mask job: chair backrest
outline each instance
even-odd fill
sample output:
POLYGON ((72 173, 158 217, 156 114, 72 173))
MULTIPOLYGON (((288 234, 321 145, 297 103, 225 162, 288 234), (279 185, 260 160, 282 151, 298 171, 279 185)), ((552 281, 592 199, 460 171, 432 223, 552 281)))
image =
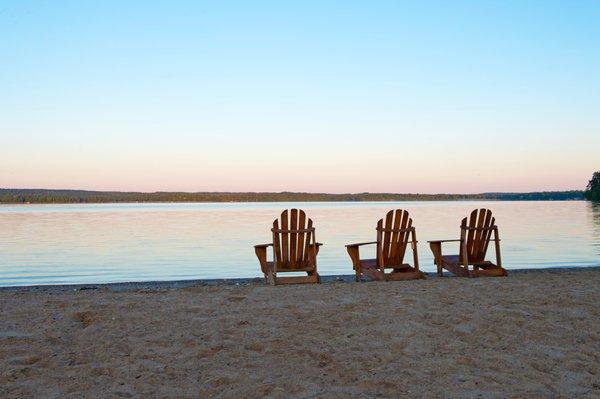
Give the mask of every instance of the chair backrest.
POLYGON ((398 209, 396 210, 390 210, 386 215, 385 219, 380 219, 377 224, 377 260, 378 266, 397 266, 402 264, 410 234, 413 229, 412 224, 412 219, 409 217, 409 213, 404 210, 398 209))
MULTIPOLYGON (((467 258, 470 264, 484 261, 492 232, 496 227, 494 223, 495 219, 492 215, 492 211, 488 209, 476 209, 471 212, 470 217, 465 217, 461 223, 461 240, 466 240, 466 244, 467 258)), ((463 259, 464 248, 461 244, 460 251, 460 259, 463 259)))
POLYGON ((283 211, 279 220, 274 220, 272 229, 273 237, 273 243, 274 259, 277 269, 300 269, 314 266, 315 261, 314 256, 314 247, 316 243, 315 232, 312 220, 308 218, 303 210, 295 209, 283 211))

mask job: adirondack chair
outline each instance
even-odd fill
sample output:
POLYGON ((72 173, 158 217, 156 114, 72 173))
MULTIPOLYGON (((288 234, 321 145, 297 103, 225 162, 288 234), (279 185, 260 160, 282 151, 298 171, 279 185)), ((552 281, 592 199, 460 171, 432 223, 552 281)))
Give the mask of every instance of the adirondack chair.
POLYGON ((322 244, 316 242, 315 231, 312 220, 308 218, 303 210, 293 209, 282 211, 280 220, 276 219, 273 223, 272 233, 273 243, 257 245, 254 247, 266 282, 271 284, 320 283, 320 277, 317 271, 317 255, 322 244), (306 276, 279 277, 278 274, 287 272, 307 272, 306 276), (273 247, 273 261, 267 261, 267 251, 269 247, 273 247))
POLYGON ((425 275, 419 270, 416 231, 408 212, 404 210, 398 209, 389 211, 384 219, 380 219, 377 224, 377 241, 345 245, 351 258, 356 277, 356 281, 360 281, 363 273, 372 279, 381 281, 398 280, 423 279, 425 275), (376 244, 376 259, 360 259, 359 247, 372 244, 376 244), (414 266, 404 263, 405 252, 410 242, 413 254, 414 266), (388 274, 385 269, 393 269, 388 274))
POLYGON ((460 226, 461 232, 460 239, 456 240, 443 240, 429 241, 430 247, 434 256, 434 261, 437 266, 437 271, 439 276, 443 276, 443 268, 458 276, 465 277, 494 276, 507 276, 507 271, 501 266, 500 241, 498 227, 494 224, 495 220, 490 209, 475 209, 471 213, 469 218, 465 217, 462 221, 460 226), (459 255, 442 255, 442 242, 459 242, 459 255), (495 235, 493 239, 495 246, 496 260, 496 264, 485 260, 486 252, 491 239, 492 233, 495 235), (469 265, 473 266, 472 270, 469 269, 469 265))

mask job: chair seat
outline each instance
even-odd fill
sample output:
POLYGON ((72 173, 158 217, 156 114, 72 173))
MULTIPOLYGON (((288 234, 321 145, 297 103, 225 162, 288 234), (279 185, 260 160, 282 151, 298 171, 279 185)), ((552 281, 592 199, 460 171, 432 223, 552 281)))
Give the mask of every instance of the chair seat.
POLYGON ((442 256, 442 260, 444 263, 457 264, 461 264, 460 257, 459 259, 459 255, 444 255, 446 256, 442 256))
MULTIPOLYGON (((458 265, 462 265, 462 261, 459 256, 460 255, 444 255, 446 256, 442 256, 442 262, 444 263, 458 265)), ((470 265, 473 265, 483 269, 497 268, 498 266, 493 263, 489 261, 483 261, 481 262, 469 262, 470 265)))
MULTIPOLYGON (((377 263, 377 259, 362 259, 360 260, 361 266, 362 268, 367 269, 372 268, 379 269, 379 267, 377 263)), ((410 268, 412 267, 408 264, 401 264, 397 265, 387 265, 383 268, 388 269, 405 269, 410 268)))
MULTIPOLYGON (((312 266, 303 266, 305 267, 289 268, 277 268, 277 272, 305 272, 314 271, 316 267, 312 266)), ((274 262, 270 261, 271 262, 267 262, 267 264, 268 268, 272 270, 274 266, 274 262)))

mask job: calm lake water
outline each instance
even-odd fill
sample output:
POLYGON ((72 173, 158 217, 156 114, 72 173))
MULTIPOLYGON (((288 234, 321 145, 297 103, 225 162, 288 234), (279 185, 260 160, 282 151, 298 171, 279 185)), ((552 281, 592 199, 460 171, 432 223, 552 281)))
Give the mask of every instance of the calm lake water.
MULTIPOLYGON (((554 202, 512 202, 467 201, 459 202, 284 203, 140 204, 36 205, 0 206, 0 286, 48 284, 252 277, 261 276, 252 245, 270 242, 270 229, 272 222, 284 208, 298 207, 304 209, 314 222, 318 241, 324 243, 318 259, 320 274, 352 274, 352 268, 344 244, 375 240, 375 224, 389 209, 402 208, 410 212, 417 230, 421 270, 435 271, 427 240, 459 237, 459 221, 474 208, 485 207, 493 210, 500 230, 504 266, 508 269, 600 265, 600 206, 582 201, 554 202)), ((457 243, 449 243, 444 247, 450 252, 457 253, 457 243)), ((374 246, 364 252, 374 256, 374 246)))

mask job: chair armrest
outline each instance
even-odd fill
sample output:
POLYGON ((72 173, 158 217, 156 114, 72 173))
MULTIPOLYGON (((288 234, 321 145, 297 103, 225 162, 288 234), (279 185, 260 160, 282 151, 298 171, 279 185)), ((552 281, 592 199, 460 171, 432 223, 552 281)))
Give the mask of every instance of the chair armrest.
POLYGON ((261 270, 266 278, 269 271, 267 259, 267 248, 273 245, 274 244, 262 244, 258 245, 254 245, 255 253, 259 261, 261 268, 261 270))
POLYGON ((323 244, 318 242, 314 243, 316 244, 308 244, 308 248, 313 250, 311 251, 309 251, 309 256, 313 258, 312 262, 316 262, 316 256, 318 255, 320 248, 323 244))
POLYGON ((436 243, 453 242, 459 242, 462 240, 458 239, 449 239, 447 240, 431 240, 427 242, 430 243, 436 243))
POLYGON ((268 244, 263 244, 255 245, 254 247, 255 249, 262 248, 267 248, 273 245, 274 244, 270 243, 268 244))
POLYGON ((357 243, 345 245, 345 247, 357 247, 365 245, 376 244, 377 244, 377 241, 372 241, 374 242, 367 242, 357 243))

